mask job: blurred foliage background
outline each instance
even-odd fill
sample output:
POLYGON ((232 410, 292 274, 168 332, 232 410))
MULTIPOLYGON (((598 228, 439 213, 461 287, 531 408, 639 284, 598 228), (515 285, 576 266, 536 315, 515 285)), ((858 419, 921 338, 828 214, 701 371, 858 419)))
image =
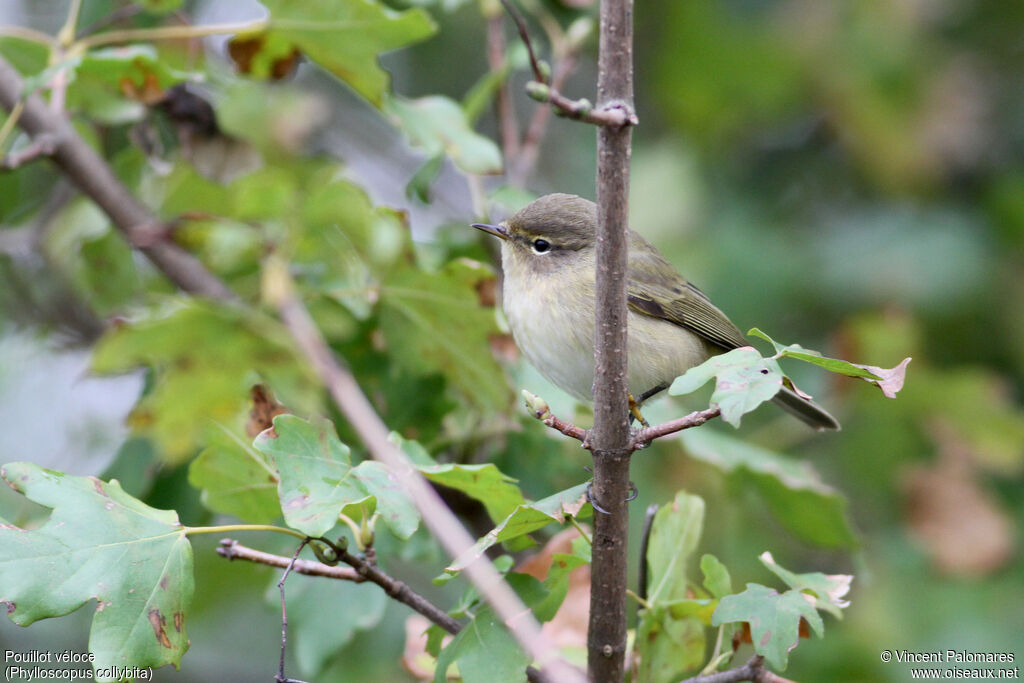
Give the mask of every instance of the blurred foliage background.
MULTIPOLYGON (((801 681, 903 681, 907 667, 878 660, 882 650, 1016 652, 1024 629, 1024 492, 1024 44, 1024 5, 966 0, 663 0, 636 5, 636 93, 640 125, 634 133, 631 223, 741 326, 860 363, 889 366, 913 355, 905 390, 893 401, 862 383, 792 366, 796 382, 839 416, 843 432, 817 436, 767 408, 747 418, 737 437, 807 461, 842 497, 854 537, 832 536, 812 506, 793 510, 743 466, 730 471, 687 451, 685 439, 664 440, 634 458, 634 542, 646 504, 667 502, 679 487, 704 496, 709 507, 701 549, 726 561, 737 584, 766 579, 755 557, 766 549, 791 570, 855 574, 848 616, 794 652, 786 676, 801 681)), ((158 112, 119 113, 84 129, 139 194, 167 216, 245 201, 252 221, 283 215, 274 194, 290 194, 281 205, 357 213, 372 244, 357 244, 374 268, 415 289, 417 278, 459 255, 489 263, 494 256, 468 226, 488 193, 494 218, 501 218, 525 197, 499 175, 467 179, 464 167, 442 159, 430 184, 418 173, 437 153, 411 144, 399 110, 379 111, 316 66, 304 65, 282 83, 257 83, 234 76, 218 38, 200 45, 160 44, 160 62, 182 69, 203 63, 221 128, 260 152, 267 165, 227 200, 221 185, 192 178, 198 155, 230 177, 250 172, 251 154, 231 144, 201 152, 162 147, 171 126, 158 112), (339 159, 350 197, 332 202, 315 194, 339 159), (403 258, 426 270, 401 271, 403 258)), ((192 434, 175 447, 126 418, 136 399, 155 380, 152 372, 98 378, 90 371, 89 348, 114 318, 127 317, 167 284, 131 254, 97 211, 39 162, 0 179, 0 457, 119 479, 153 506, 176 508, 190 525, 213 519, 189 481, 187 463, 204 443, 192 434)), ((312 301, 318 320, 377 402, 390 426, 426 444, 438 459, 496 463, 536 499, 585 480, 586 453, 521 416, 515 400, 521 386, 546 397, 558 415, 590 417, 498 343, 508 383, 496 372, 478 392, 464 376, 396 361, 395 340, 411 338, 398 317, 338 296, 312 301)), ((219 561, 200 538, 192 647, 180 672, 160 670, 158 681, 263 676, 274 669, 277 622, 271 571, 219 561)), ((423 6, 440 28, 429 40, 382 56, 396 92, 410 98, 439 93, 478 111, 477 130, 497 141, 500 131, 493 109, 467 97, 487 77, 487 18, 498 11, 491 1, 395 0, 393 7, 423 6)), ((331 639, 306 660, 323 681, 399 680, 405 610, 376 603, 364 609, 381 622, 339 650, 331 639)), ((584 125, 553 118, 525 190, 594 195, 594 131, 584 125)), ((179 237, 248 297, 257 293, 260 244, 243 217, 229 224, 193 224, 179 237)), ((4 648, 84 649, 88 607, 73 618, 40 623, 25 631, 0 619, 4 648)), ((588 0, 522 3, 539 47, 548 55, 545 21, 566 28, 597 13, 588 0)), ((56 33, 68 10, 64 0, 6 0, 0 22, 56 33)), ((445 560, 419 535, 402 552, 410 561, 392 572, 425 589, 445 560)), ((215 363, 226 362, 246 344, 192 310, 197 346, 215 363)), ((575 24, 582 38, 564 93, 593 98, 595 36, 575 24)), ((196 1, 184 6, 197 23, 233 21, 259 11, 258 4, 196 1)), ((522 123, 540 106, 524 97, 523 53, 507 21, 513 107, 522 123)), ((313 242, 294 248, 310 283, 328 245, 313 242)), ((131 345, 110 348, 98 370, 125 371, 135 364, 131 345)), ((128 3, 85 0, 83 27, 128 3)), ((656 403, 649 418, 665 419, 700 403, 656 403)), ((0 48, 15 63, 33 60, 24 45, 6 42, 0 48)), ((476 274, 444 271, 456 297, 476 274)), ((0 506, 8 519, 30 514, 8 495, 0 506)), ((163 15, 142 13, 135 25, 156 24, 163 15)), ((433 312, 452 327, 460 314, 433 312)), ((424 353, 411 342, 403 358, 424 353)))

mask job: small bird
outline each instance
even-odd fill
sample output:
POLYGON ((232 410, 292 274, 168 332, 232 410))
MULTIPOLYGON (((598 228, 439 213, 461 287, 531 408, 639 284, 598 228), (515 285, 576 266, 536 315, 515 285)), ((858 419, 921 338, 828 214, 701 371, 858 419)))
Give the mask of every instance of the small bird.
MULTIPOLYGON (((542 375, 580 401, 592 402, 595 282, 597 211, 595 203, 572 194, 549 194, 534 201, 499 225, 476 224, 472 226, 501 239, 501 258, 504 275, 503 306, 517 346, 542 375)), ((669 387, 675 378, 716 354, 749 344, 737 327, 696 287, 683 278, 652 244, 630 229, 628 264, 628 387, 635 406, 669 387)), ((815 429, 839 429, 839 423, 821 407, 784 386, 772 401, 815 429)))

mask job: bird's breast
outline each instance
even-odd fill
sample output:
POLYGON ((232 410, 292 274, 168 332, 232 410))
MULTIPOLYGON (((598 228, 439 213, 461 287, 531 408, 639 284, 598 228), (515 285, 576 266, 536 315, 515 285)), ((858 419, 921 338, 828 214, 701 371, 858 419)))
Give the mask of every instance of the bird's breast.
MULTIPOLYGON (((583 286, 563 286, 553 278, 535 275, 512 277, 506 274, 503 298, 504 311, 517 345, 528 361, 546 378, 579 400, 591 402, 594 374, 594 286, 592 280, 583 286)), ((704 361, 709 356, 709 346, 697 334, 670 322, 631 311, 628 315, 629 388, 632 394, 638 396, 655 387, 668 383, 691 367, 704 361)))

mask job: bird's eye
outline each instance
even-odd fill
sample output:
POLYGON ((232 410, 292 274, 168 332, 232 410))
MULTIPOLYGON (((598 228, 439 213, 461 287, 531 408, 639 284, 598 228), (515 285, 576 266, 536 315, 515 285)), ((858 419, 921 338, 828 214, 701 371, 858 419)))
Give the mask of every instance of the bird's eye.
POLYGON ((551 248, 551 244, 546 240, 538 238, 532 242, 532 247, 535 253, 539 253, 537 254, 548 252, 551 248))

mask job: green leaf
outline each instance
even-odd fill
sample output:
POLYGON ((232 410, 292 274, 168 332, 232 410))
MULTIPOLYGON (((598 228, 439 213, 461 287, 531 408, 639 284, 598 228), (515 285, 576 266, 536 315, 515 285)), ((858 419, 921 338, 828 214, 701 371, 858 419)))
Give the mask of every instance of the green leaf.
POLYGON ((121 373, 146 365, 154 370, 153 387, 139 400, 128 421, 136 430, 152 437, 158 443, 161 458, 171 463, 180 463, 191 456, 212 422, 231 424, 247 412, 249 387, 263 380, 287 405, 312 412, 318 407, 309 404, 318 384, 305 362, 297 357, 290 337, 277 321, 254 312, 200 300, 172 300, 163 306, 152 309, 132 322, 112 327, 101 339, 93 351, 92 366, 97 373, 121 373))
POLYGON ((206 447, 189 466, 189 483, 202 491, 202 501, 205 506, 214 511, 235 516, 249 523, 271 523, 282 514, 277 492, 279 478, 272 462, 224 425, 218 425, 210 430, 206 447))
MULTIPOLYGON (((14 36, 0 36, 0 54, 19 72, 24 76, 36 74, 45 69, 49 60, 49 47, 43 43, 14 36)), ((2 115, 6 117, 6 111, 2 115)))
MULTIPOLYGON (((332 657, 360 631, 367 631, 377 626, 383 618, 389 599, 386 593, 377 586, 370 583, 359 584, 347 581, 325 581, 292 573, 286 584, 287 611, 289 634, 288 646, 306 677, 316 677, 332 657)), ((266 593, 266 603, 280 614, 280 595, 276 575, 266 593)))
POLYGON ((291 527, 313 537, 323 536, 337 524, 338 516, 346 505, 366 499, 369 495, 350 474, 349 448, 338 440, 333 424, 323 418, 308 422, 293 415, 278 415, 273 420, 274 428, 261 433, 253 443, 255 449, 273 458, 280 476, 279 496, 286 523, 291 527))
POLYGON ((723 597, 711 620, 714 626, 735 622, 747 622, 750 626, 752 641, 756 652, 761 655, 776 669, 785 670, 788 663, 788 653, 798 644, 800 619, 804 618, 819 637, 823 635, 824 626, 820 616, 812 604, 813 598, 793 589, 781 594, 775 590, 758 584, 748 583, 745 592, 723 597))
POLYGON ((414 100, 408 100, 398 97, 387 98, 384 109, 408 136, 412 144, 423 148, 431 158, 444 152, 464 172, 478 175, 502 173, 502 156, 497 146, 492 140, 473 131, 466 119, 464 111, 457 103, 443 96, 430 96, 414 100))
POLYGON ((701 557, 700 567, 704 577, 703 585, 713 597, 719 598, 732 593, 731 578, 727 568, 714 555, 706 554, 701 557))
POLYGON ((781 388, 784 376, 776 361, 763 358, 753 347, 741 347, 711 358, 675 379, 669 389, 671 395, 687 394, 697 390, 713 377, 717 378, 715 390, 711 397, 711 405, 720 407, 723 420, 738 428, 741 417, 775 396, 781 388))
POLYGON ((435 154, 426 160, 414 174, 407 184, 405 193, 408 198, 413 198, 425 204, 430 203, 430 187, 436 179, 442 167, 444 158, 442 154, 435 154))
POLYGON ((193 593, 192 550, 175 512, 154 509, 125 493, 116 481, 105 483, 93 477, 70 476, 29 463, 13 463, 0 468, 0 475, 14 490, 54 511, 44 525, 36 530, 24 530, 0 520, 0 603, 7 603, 10 619, 23 627, 37 620, 69 614, 90 600, 97 600, 89 641, 97 669, 114 666, 159 667, 169 663, 177 666, 188 645, 184 618, 193 593))
POLYGON ((542 622, 547 622, 554 618, 568 593, 570 574, 577 567, 589 564, 589 559, 573 554, 556 553, 552 557, 552 562, 548 570, 547 575, 542 583, 546 590, 539 600, 525 602, 533 611, 536 618, 542 622))
POLYGON ((585 516, 586 492, 588 484, 584 483, 535 502, 520 505, 506 518, 445 569, 446 573, 453 575, 483 555, 486 550, 496 544, 524 536, 553 522, 564 523, 567 516, 585 516))
POLYGON ((793 573, 777 564, 769 552, 765 552, 758 557, 761 562, 787 584, 791 588, 811 595, 816 599, 814 604, 817 609, 824 609, 837 618, 842 619, 842 610, 850 604, 849 600, 842 599, 849 591, 853 575, 826 575, 820 572, 815 572, 800 574, 793 573))
POLYGON ((656 514, 652 525, 647 552, 647 560, 649 575, 647 601, 653 605, 687 598, 687 564, 698 543, 702 531, 704 515, 704 501, 699 497, 678 491, 671 504, 661 506, 656 514))
POLYGON ((494 410, 507 406, 510 396, 503 372, 491 353, 489 336, 498 332, 493 310, 480 304, 475 285, 493 275, 484 266, 456 260, 439 273, 427 273, 411 266, 395 268, 380 288, 380 323, 389 354, 395 364, 417 374, 442 373, 469 403, 484 409, 494 410))
POLYGON ((689 430, 680 436, 690 456, 719 468, 737 482, 755 488, 781 523, 801 538, 825 547, 855 548, 859 542, 846 513, 847 501, 841 494, 823 482, 810 464, 784 456, 709 429, 689 430))
POLYGON ((353 469, 352 473, 364 490, 376 499, 376 511, 395 536, 403 540, 409 539, 419 526, 420 515, 416 507, 397 479, 387 466, 382 463, 374 461, 364 461, 353 469))
POLYGON ((521 491, 515 484, 516 480, 504 474, 492 463, 476 465, 449 464, 425 466, 417 468, 431 481, 458 490, 483 504, 493 522, 497 523, 509 516, 517 507, 526 503, 521 491))
MULTIPOLYGON (((379 53, 408 45, 427 38, 435 32, 436 27, 427 13, 419 9, 396 12, 373 0, 306 0, 302 2, 287 0, 260 0, 270 12, 267 30, 253 35, 262 35, 268 52, 265 57, 269 62, 283 51, 295 47, 322 67, 342 80, 376 106, 381 106, 389 87, 389 76, 376 62, 379 53)), ((264 74, 269 72, 269 63, 263 67, 264 74)), ((252 70, 257 73, 260 69, 257 63, 252 70)))
POLYGON ((435 672, 434 683, 446 683, 448 668, 457 663, 460 676, 465 683, 520 683, 526 680, 526 668, 530 661, 516 643, 500 620, 489 607, 479 611, 469 623, 465 625, 439 655, 435 672))
POLYGON ((816 351, 805 349, 798 344, 786 345, 778 343, 758 328, 752 328, 747 335, 755 336, 770 342, 775 348, 777 357, 788 357, 807 362, 835 373, 862 379, 880 388, 886 397, 894 398, 904 385, 907 366, 912 359, 908 357, 892 368, 883 368, 874 366, 855 364, 844 360, 825 357, 816 351))
POLYGON ((704 662, 706 645, 705 629, 699 618, 694 617, 676 618, 667 609, 640 610, 635 645, 640 661, 637 676, 638 683, 675 683, 683 677, 684 672, 694 670, 704 662))
POLYGON ((348 447, 339 440, 332 423, 324 418, 308 422, 293 415, 278 415, 273 419, 274 428, 260 434, 253 443, 256 449, 272 457, 280 474, 279 494, 287 525, 315 538, 324 535, 338 522, 338 516, 345 507, 373 499, 377 510, 385 524, 401 539, 408 539, 419 525, 419 513, 385 464, 368 461, 351 468, 348 447))

